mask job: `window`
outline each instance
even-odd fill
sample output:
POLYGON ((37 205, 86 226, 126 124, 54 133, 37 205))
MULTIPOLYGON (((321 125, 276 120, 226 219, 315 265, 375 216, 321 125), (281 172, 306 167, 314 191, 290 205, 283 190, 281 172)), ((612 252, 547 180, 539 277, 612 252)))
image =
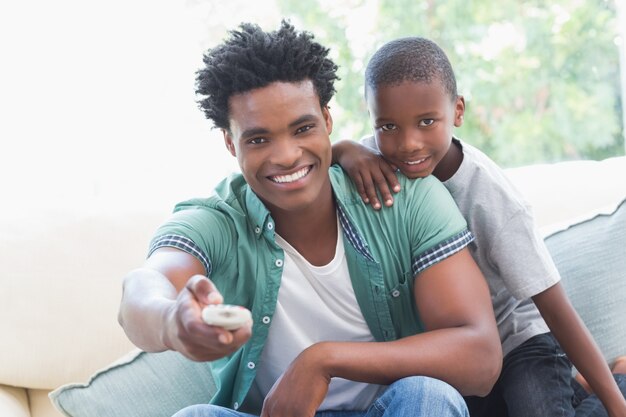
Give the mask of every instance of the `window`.
POLYGON ((440 2, 405 0, 317 0, 217 1, 113 0, 102 2, 32 0, 0 3, 0 36, 3 54, 0 105, 4 121, 0 125, 0 171, 3 193, 18 203, 121 205, 126 207, 163 204, 169 207, 184 198, 209 194, 214 184, 226 174, 237 169, 236 162, 224 149, 220 132, 212 129, 195 105, 194 72, 201 65, 202 53, 243 20, 255 22, 268 29, 276 28, 283 17, 289 18, 299 29, 311 30, 319 41, 331 48, 333 57, 341 66, 337 94, 331 105, 336 127, 332 139, 358 138, 371 131, 362 96, 363 72, 369 55, 384 42, 398 36, 417 35, 433 39, 448 53, 467 104, 465 123, 455 134, 480 148, 504 167, 571 159, 599 159, 624 154, 624 34, 618 30, 626 27, 625 12, 615 0, 565 0, 554 6, 538 1, 449 0, 440 2))
MULTIPOLYGON (((331 47, 340 66, 341 80, 336 98, 341 111, 336 121, 343 137, 357 137, 370 132, 361 95, 364 67, 373 51, 384 42, 402 36, 423 36, 436 41, 448 54, 456 73, 460 94, 464 95, 467 106, 466 123, 455 133, 480 148, 503 166, 508 166, 573 159, 600 159, 624 153, 624 115, 622 97, 624 89, 620 74, 626 64, 619 62, 624 50, 623 34, 618 33, 618 3, 604 0, 547 2, 507 0, 496 3, 473 0, 422 1, 402 0, 322 1, 276 0, 284 15, 293 16, 294 23, 313 31, 323 43, 331 47)), ((623 15, 621 28, 626 27, 623 15)))

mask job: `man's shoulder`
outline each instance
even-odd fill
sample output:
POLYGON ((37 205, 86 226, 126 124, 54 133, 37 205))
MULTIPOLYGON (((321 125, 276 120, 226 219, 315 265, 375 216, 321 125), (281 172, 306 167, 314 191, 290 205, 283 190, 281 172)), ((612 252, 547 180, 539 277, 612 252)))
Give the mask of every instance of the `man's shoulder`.
POLYGON ((399 228, 407 226, 402 223, 410 213, 417 213, 434 207, 438 210, 456 209, 449 192, 435 176, 429 176, 424 178, 410 179, 398 172, 398 180, 402 190, 394 195, 394 204, 390 207, 384 207, 380 210, 375 210, 368 204, 364 203, 351 178, 338 166, 333 166, 330 171, 334 194, 342 209, 358 223, 384 224, 390 227, 395 224, 399 228))
POLYGON ((349 192, 353 189, 356 190, 353 185, 352 181, 346 172, 342 168, 339 164, 331 165, 328 171, 334 189, 340 188, 340 192, 349 192))
POLYGON ((399 172, 397 176, 402 190, 400 193, 395 194, 394 199, 399 202, 403 200, 408 207, 418 205, 424 204, 426 199, 433 198, 438 198, 437 196, 442 195, 445 197, 449 196, 449 193, 445 186, 435 176, 431 175, 424 177, 412 179, 407 178, 399 172))
MULTIPOLYGON (((399 171, 397 177, 403 191, 395 195, 400 196, 407 194, 404 198, 414 199, 424 193, 428 190, 434 188, 442 188, 445 193, 445 188, 437 178, 432 175, 424 178, 410 179, 405 176, 399 171), (417 194, 411 192, 415 190, 417 194), (410 191, 407 193, 404 191, 410 191)), ((360 196, 353 181, 349 175, 342 169, 340 165, 334 165, 330 167, 329 172, 335 194, 339 194, 341 197, 361 201, 360 196)))
POLYGON ((240 173, 235 173, 221 180, 216 186, 208 197, 191 198, 175 204, 174 212, 190 209, 223 210, 229 207, 240 209, 245 205, 245 196, 249 191, 249 187, 240 173))
POLYGON ((215 254, 218 248, 227 247, 248 228, 248 220, 249 214, 245 207, 247 185, 240 174, 233 174, 219 183, 214 189, 213 194, 207 197, 187 199, 175 205, 172 215, 157 230, 154 240, 159 240, 165 237, 172 237, 187 239, 204 252, 215 254))

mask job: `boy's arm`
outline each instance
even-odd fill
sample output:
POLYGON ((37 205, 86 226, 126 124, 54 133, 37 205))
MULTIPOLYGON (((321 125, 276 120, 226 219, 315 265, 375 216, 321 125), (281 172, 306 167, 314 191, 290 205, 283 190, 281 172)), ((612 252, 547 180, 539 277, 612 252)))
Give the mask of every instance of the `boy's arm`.
POLYGON ((415 296, 420 316, 427 328, 426 332, 391 342, 324 342, 313 345, 298 356, 268 394, 264 404, 262 416, 283 415, 313 415, 325 397, 330 379, 336 377, 369 383, 388 384, 405 377, 422 375, 440 379, 452 385, 464 395, 486 395, 496 381, 500 371, 502 360, 502 352, 488 290, 482 274, 466 248, 427 269, 415 277, 415 296))
POLYGON ((595 393, 602 402, 611 417, 626 416, 626 401, 620 391, 602 354, 585 325, 569 301, 561 284, 559 283, 538 294, 532 298, 550 329, 575 367, 587 381, 595 393))
POLYGON ((583 376, 595 381, 598 397, 607 408, 610 416, 621 416, 626 417, 624 400, 617 387, 605 361, 584 324, 570 303, 561 284, 558 283, 558 272, 551 258, 550 254, 529 213, 524 210, 511 217, 505 226, 497 233, 492 234, 490 260, 498 269, 508 288, 517 299, 529 298, 528 289, 520 290, 520 282, 537 294, 532 298, 548 326, 569 358, 583 376), (621 410, 621 414, 611 414, 616 406, 621 410))
POLYGON ((124 277, 122 298, 118 318, 120 323, 130 340, 141 349, 154 352, 171 349, 179 352, 190 359, 198 361, 208 361, 218 359, 234 352, 249 339, 251 332, 250 323, 235 331, 228 331, 221 328, 207 325, 201 319, 202 308, 209 304, 218 304, 222 302, 222 296, 205 274, 204 266, 194 256, 174 248, 164 247, 154 251, 141 268, 132 271, 124 277))
POLYGON ((395 192, 400 192, 400 185, 395 173, 395 168, 386 161, 375 148, 372 138, 366 138, 360 143, 350 140, 343 140, 332 144, 332 162, 340 165, 348 174, 354 182, 359 193, 365 203, 370 203, 375 210, 380 210, 381 204, 376 189, 378 189, 386 206, 390 206, 394 203, 390 187, 395 192))

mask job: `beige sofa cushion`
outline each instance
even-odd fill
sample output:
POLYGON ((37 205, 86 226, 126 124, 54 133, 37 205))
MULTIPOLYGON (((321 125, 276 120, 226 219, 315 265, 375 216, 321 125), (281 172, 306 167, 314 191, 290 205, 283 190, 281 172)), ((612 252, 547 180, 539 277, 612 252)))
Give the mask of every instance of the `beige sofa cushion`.
POLYGON ((121 291, 121 279, 125 273, 142 264, 150 236, 167 213, 133 212, 94 212, 42 210, 36 207, 16 209, 14 214, 0 218, 0 257, 2 290, 0 294, 0 303, 3 312, 0 316, 0 333, 11 336, 0 338, 0 384, 42 389, 52 389, 69 382, 84 381, 94 372, 132 349, 116 319, 121 291))
POLYGON ((13 417, 30 417, 29 407, 27 394, 25 389, 0 385, 0 416, 13 417))

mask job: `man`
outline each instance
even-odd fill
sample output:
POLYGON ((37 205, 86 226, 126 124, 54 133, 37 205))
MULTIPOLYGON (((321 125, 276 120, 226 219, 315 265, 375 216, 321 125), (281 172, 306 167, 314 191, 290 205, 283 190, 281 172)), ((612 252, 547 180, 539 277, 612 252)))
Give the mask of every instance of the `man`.
POLYGON ((336 66, 327 56, 328 50, 283 21, 280 30, 268 33, 254 25, 244 24, 222 44, 208 52, 197 78, 202 110, 223 133, 227 150, 237 158, 242 173, 221 182, 212 198, 179 203, 172 218, 157 231, 144 266, 126 275, 119 320, 132 342, 149 351, 175 350, 191 359, 211 362, 218 390, 209 405, 194 406, 179 412, 177 416, 243 415, 242 411, 268 416, 312 416, 317 412, 351 411, 356 415, 459 416, 468 414, 458 389, 464 395, 486 395, 498 376, 502 355, 486 283, 466 248, 473 238, 445 188, 433 178, 401 182, 405 189, 392 208, 376 213, 364 205, 349 178, 337 167, 330 168, 332 119, 327 105, 334 92, 336 66), (225 302, 250 308, 254 322, 232 331, 205 324, 200 317, 203 306, 225 302))

